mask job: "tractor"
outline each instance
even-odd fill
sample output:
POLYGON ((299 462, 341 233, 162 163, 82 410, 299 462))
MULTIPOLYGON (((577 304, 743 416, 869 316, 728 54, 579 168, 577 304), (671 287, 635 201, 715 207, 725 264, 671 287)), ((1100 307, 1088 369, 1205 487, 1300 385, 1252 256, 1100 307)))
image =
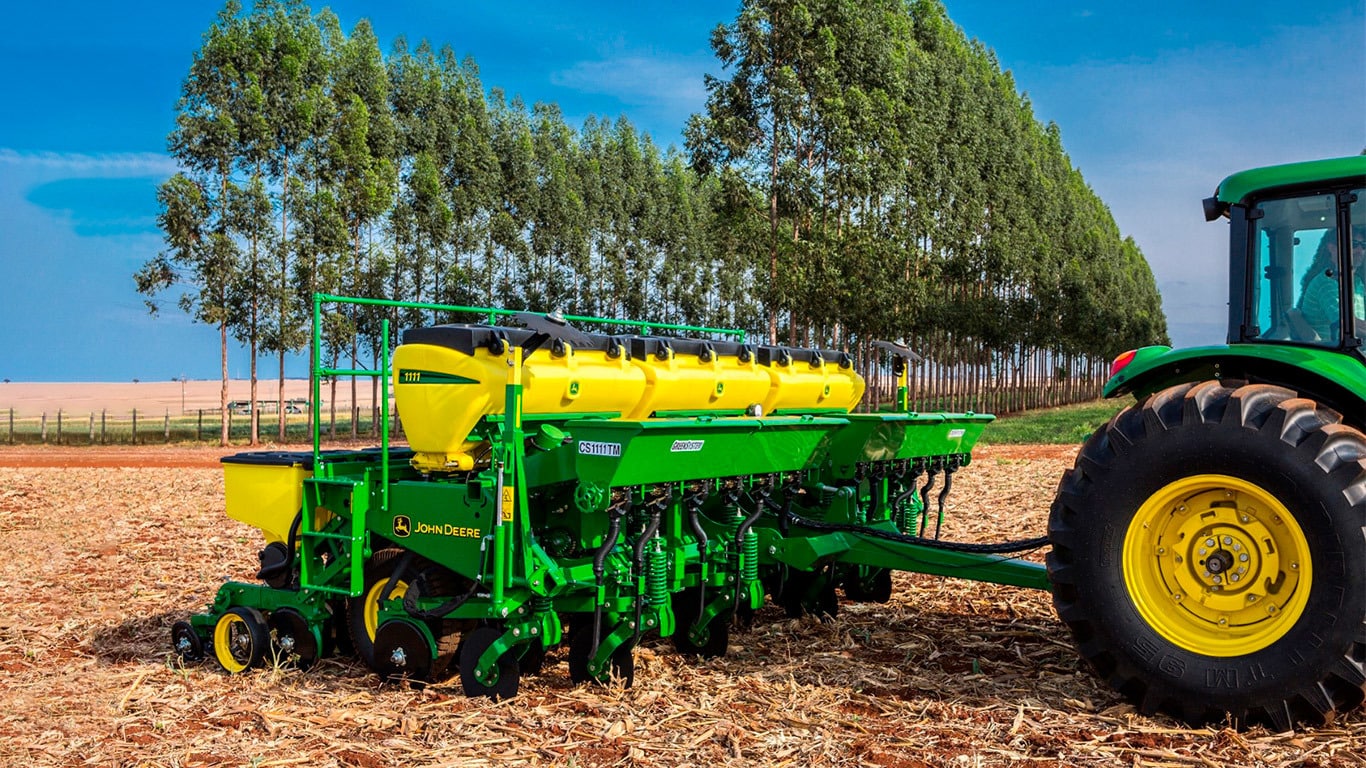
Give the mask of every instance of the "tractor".
POLYGON ((1259 722, 1284 730, 1298 723, 1318 724, 1361 705, 1366 687, 1366 352, 1366 155, 1261 168, 1231 175, 1203 205, 1207 221, 1226 219, 1230 230, 1227 344, 1176 350, 1160 345, 1127 352, 1115 359, 1103 395, 1136 399, 1085 442, 1072 469, 1061 479, 1050 511, 1048 569, 1056 610, 1096 673, 1146 713, 1163 711, 1191 723, 1214 721, 1259 722))

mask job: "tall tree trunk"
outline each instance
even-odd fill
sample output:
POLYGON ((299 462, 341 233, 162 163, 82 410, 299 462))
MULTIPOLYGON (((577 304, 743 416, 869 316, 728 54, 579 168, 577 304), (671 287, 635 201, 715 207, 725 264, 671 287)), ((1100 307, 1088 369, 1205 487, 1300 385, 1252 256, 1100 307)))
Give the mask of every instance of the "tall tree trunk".
POLYGON ((220 445, 226 447, 229 443, 229 426, 230 412, 228 407, 229 387, 228 348, 228 327, 226 321, 219 323, 220 339, 221 389, 220 394, 220 414, 221 430, 220 445))
POLYGON ((286 288, 290 283, 288 272, 288 256, 289 252, 287 208, 290 182, 289 158, 286 154, 283 161, 281 204, 280 277, 280 291, 278 345, 278 381, 277 396, 278 418, 278 441, 282 443, 287 439, 287 410, 285 406, 285 327, 288 316, 288 292, 286 288))

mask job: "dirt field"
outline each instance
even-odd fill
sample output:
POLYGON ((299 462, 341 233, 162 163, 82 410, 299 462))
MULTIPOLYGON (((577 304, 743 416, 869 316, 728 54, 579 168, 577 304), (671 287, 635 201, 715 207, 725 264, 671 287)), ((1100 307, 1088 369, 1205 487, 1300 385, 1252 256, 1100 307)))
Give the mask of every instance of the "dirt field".
MULTIPOLYGON (((725 659, 689 663, 657 639, 639 649, 634 689, 571 687, 562 651, 553 651, 543 676, 523 678, 520 696, 502 703, 463 698, 457 679, 419 691, 383 683, 352 660, 328 659, 306 673, 271 669, 231 678, 210 662, 183 669, 169 659, 168 629, 173 622, 203 608, 224 579, 251 579, 258 541, 255 532, 224 517, 217 449, 169 447, 110 451, 45 448, 0 451, 0 766, 285 766, 584 765, 927 766, 1064 765, 1225 766, 1366 766, 1366 713, 1359 710, 1329 729, 1283 734, 1186 729, 1169 720, 1139 717, 1080 666, 1046 594, 899 574, 893 601, 885 605, 844 604, 836 621, 787 620, 777 608, 765 607, 752 631, 734 634, 725 659)), ((1039 535, 1057 477, 1073 458, 1075 447, 995 447, 982 449, 954 483, 948 538, 983 541, 1039 535)))

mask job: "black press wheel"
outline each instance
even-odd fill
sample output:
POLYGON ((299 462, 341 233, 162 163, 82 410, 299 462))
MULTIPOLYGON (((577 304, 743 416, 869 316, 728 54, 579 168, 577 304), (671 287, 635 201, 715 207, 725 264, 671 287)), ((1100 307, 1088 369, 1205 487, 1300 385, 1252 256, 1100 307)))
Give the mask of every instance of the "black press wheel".
POLYGON ((789 618, 799 618, 809 613, 824 621, 831 620, 838 616, 839 608, 838 597, 834 585, 823 573, 793 569, 789 569, 781 587, 781 592, 775 599, 784 609, 789 618))
MULTIPOLYGON (((624 688, 629 688, 633 684, 635 667, 633 649, 630 643, 624 644, 615 651, 610 658, 609 668, 598 674, 591 672, 589 668, 591 657, 594 651, 591 621, 587 625, 577 628, 570 640, 567 658, 571 680, 576 685, 592 681, 601 684, 606 684, 614 680, 620 681, 624 688)), ((605 638, 608 633, 605 629, 600 636, 605 638)))
POLYGON ((1162 711, 1194 725, 1230 717, 1238 724, 1265 723, 1282 730, 1299 723, 1316 725, 1360 705, 1366 696, 1366 504, 1362 481, 1366 465, 1366 435, 1340 423, 1340 415, 1284 389, 1265 385, 1236 386, 1210 381, 1169 388, 1120 413, 1086 442, 1073 469, 1062 478, 1050 514, 1048 567, 1057 611, 1071 629, 1081 653, 1101 676, 1146 714, 1162 711))
POLYGON ((396 619, 387 621, 379 627, 373 642, 374 662, 372 666, 375 672, 388 681, 408 680, 420 684, 430 679, 434 655, 426 635, 410 621, 396 619))
POLYGON ((301 670, 306 670, 316 662, 320 653, 319 643, 308 622, 300 612, 293 608, 285 607, 273 611, 267 619, 271 637, 271 656, 273 661, 282 666, 291 666, 301 670))
POLYGON ((485 697, 497 700, 512 698, 518 693, 520 679, 520 666, 515 653, 510 650, 500 656, 496 665, 497 680, 489 680, 489 671, 479 669, 479 658, 504 634, 502 630, 492 626, 484 626, 475 629, 462 640, 458 656, 458 664, 464 693, 470 698, 485 697))
POLYGON ((538 675, 543 672, 547 656, 547 652, 543 643, 539 639, 531 641, 518 662, 522 672, 531 675, 538 675))
POLYGON ((225 612, 215 624, 213 646, 216 659, 227 672, 237 674, 262 664, 269 647, 269 635, 265 620, 260 611, 249 607, 234 607, 225 612))
POLYGON ((171 627, 171 641, 173 651, 178 659, 185 663, 201 662, 204 658, 204 643, 188 621, 178 621, 171 627))
POLYGON ((851 601, 883 604, 889 602, 892 594, 892 579, 890 570, 860 566, 852 569, 847 575, 843 584, 845 594, 851 601))
MULTIPOLYGON (((703 607, 701 603, 702 591, 699 587, 690 587, 672 595, 672 609, 677 619, 677 625, 672 637, 675 648, 682 655, 709 659, 723 657, 727 651, 729 643, 729 615, 717 616, 703 631, 704 636, 695 641, 690 637, 690 627, 700 619, 703 607)), ((708 596, 716 594, 709 591, 708 596)))

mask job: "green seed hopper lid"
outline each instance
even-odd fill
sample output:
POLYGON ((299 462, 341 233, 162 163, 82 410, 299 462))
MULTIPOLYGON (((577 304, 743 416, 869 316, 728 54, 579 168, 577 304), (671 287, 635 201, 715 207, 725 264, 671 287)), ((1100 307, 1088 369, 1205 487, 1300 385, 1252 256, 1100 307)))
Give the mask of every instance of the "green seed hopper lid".
POLYGON ((840 475, 848 475, 856 463, 970 453, 985 427, 996 417, 989 414, 928 413, 874 413, 847 415, 848 425, 837 432, 828 445, 828 458, 840 475))
POLYGON ((573 436, 577 476, 583 481, 605 487, 618 487, 799 470, 807 468, 820 456, 819 446, 848 421, 846 417, 778 416, 761 418, 740 417, 633 420, 576 420, 565 423, 565 429, 573 436))

